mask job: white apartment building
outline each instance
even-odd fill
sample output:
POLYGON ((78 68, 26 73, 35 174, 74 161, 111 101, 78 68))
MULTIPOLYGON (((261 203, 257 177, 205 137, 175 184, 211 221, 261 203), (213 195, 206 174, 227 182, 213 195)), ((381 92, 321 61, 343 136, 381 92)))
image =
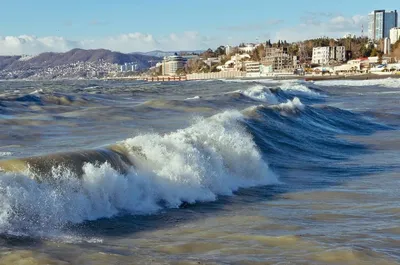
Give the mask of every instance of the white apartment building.
POLYGON ((335 46, 333 47, 315 47, 313 48, 312 61, 313 64, 326 65, 330 63, 331 61, 342 62, 346 61, 346 56, 345 47, 343 46, 335 46))
POLYGON ((260 62, 251 61, 247 61, 245 62, 244 63, 246 72, 249 73, 260 73, 260 66, 261 66, 260 62))
POLYGON ((164 57, 164 59, 162 62, 162 75, 168 75, 172 76, 176 75, 177 70, 179 69, 183 69, 185 66, 186 60, 182 56, 178 56, 176 55, 174 56, 164 57))
POLYGON ((395 27, 390 30, 390 38, 391 44, 395 44, 399 39, 400 41, 400 27, 395 27))

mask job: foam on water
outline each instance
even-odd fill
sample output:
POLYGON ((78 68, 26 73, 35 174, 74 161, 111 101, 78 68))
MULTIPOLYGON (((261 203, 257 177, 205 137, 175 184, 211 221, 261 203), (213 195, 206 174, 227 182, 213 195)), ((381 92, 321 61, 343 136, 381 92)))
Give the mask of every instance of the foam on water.
POLYGON ((83 175, 79 179, 67 168, 53 168, 50 181, 38 182, 30 178, 30 171, 20 173, 0 172, 0 233, 24 233, 30 235, 43 234, 50 230, 58 230, 69 223, 80 223, 86 220, 111 217, 122 213, 137 214, 147 214, 156 212, 164 207, 173 208, 179 207, 183 202, 191 203, 216 200, 219 195, 232 195, 237 188, 277 183, 277 178, 269 169, 268 164, 264 161, 253 140, 241 124, 244 115, 237 111, 227 111, 207 119, 200 119, 190 127, 166 135, 152 134, 140 135, 119 143, 128 149, 135 165, 124 176, 106 163, 98 165, 87 163, 83 166, 83 175))
POLYGON ((246 90, 242 91, 237 91, 244 95, 250 98, 261 101, 273 104, 277 104, 278 102, 277 98, 274 96, 268 88, 261 85, 255 85, 246 90))
POLYGON ((312 90, 303 83, 299 81, 282 81, 282 82, 279 87, 281 89, 285 91, 290 91, 299 92, 315 96, 320 96, 320 94, 319 93, 312 90))
POLYGON ((362 80, 333 80, 319 81, 313 82, 319 86, 350 86, 354 87, 373 86, 378 86, 392 88, 396 88, 400 87, 400 79, 396 78, 388 78, 384 79, 380 79, 362 80))
POLYGON ((292 99, 294 100, 287 100, 287 102, 278 104, 278 105, 273 106, 274 108, 278 108, 282 110, 293 111, 298 110, 302 110, 304 109, 304 105, 300 100, 300 99, 296 97, 292 99))
MULTIPOLYGON (((0 157, 5 157, 10 156, 13 154, 10 152, 0 152, 0 157)), ((2 115, 0 115, 0 118, 2 118, 2 115)))
POLYGON ((219 80, 228 83, 261 83, 272 83, 276 82, 275 80, 271 79, 221 79, 219 80))
POLYGON ((200 99, 200 96, 196 96, 192 97, 186 98, 186 100, 195 100, 200 99))

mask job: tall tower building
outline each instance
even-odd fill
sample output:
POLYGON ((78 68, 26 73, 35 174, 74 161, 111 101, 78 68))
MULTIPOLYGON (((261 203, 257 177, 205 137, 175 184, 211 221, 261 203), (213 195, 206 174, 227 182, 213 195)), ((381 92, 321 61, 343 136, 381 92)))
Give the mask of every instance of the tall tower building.
POLYGON ((380 40, 384 38, 389 38, 390 33, 390 29, 397 27, 398 23, 398 14, 396 10, 392 11, 379 10, 375 10, 368 15, 368 36, 370 40, 380 40))

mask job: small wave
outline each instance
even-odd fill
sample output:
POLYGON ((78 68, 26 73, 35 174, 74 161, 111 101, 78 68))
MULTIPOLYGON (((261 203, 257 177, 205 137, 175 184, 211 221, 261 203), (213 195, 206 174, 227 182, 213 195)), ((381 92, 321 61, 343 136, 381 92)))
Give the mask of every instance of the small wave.
POLYGON ((295 97, 292 101, 288 100, 287 101, 286 103, 281 103, 277 106, 281 109, 284 110, 294 110, 299 109, 297 110, 302 110, 304 109, 304 105, 300 100, 299 98, 295 97))
POLYGON ((37 90, 33 92, 26 95, 21 96, 14 98, 8 98, 7 101, 14 101, 27 103, 39 105, 51 104, 62 105, 79 105, 86 104, 87 102, 86 98, 66 95, 62 95, 56 94, 47 95, 43 94, 43 92, 39 90, 37 90))
POLYGON ((10 156, 13 154, 10 152, 0 152, 0 157, 5 157, 10 156))
POLYGON ((276 82, 276 80, 270 79, 219 79, 219 81, 222 81, 228 83, 272 83, 276 82))
POLYGON ((35 90, 32 92, 28 94, 36 94, 43 93, 43 89, 39 89, 35 90))
POLYGON ((156 100, 149 100, 138 106, 138 109, 146 108, 161 109, 166 109, 179 111, 192 112, 207 112, 212 110, 211 108, 203 106, 199 106, 194 103, 196 102, 192 102, 193 100, 194 99, 188 100, 172 100, 158 99, 156 100))
POLYGON ((186 98, 186 100, 194 100, 202 98, 199 96, 196 96, 192 97, 186 98))
POLYGON ((270 108, 279 110, 285 112, 297 112, 303 110, 304 110, 305 106, 304 105, 300 100, 300 99, 296 97, 292 99, 294 100, 287 100, 287 102, 274 105, 270 106, 270 108))
POLYGON ((315 96, 320 96, 320 94, 318 92, 314 91, 308 87, 304 84, 303 84, 298 81, 285 81, 278 87, 281 89, 285 91, 290 91, 299 92, 315 96))
POLYGON ((271 104, 277 104, 278 102, 277 98, 273 95, 269 89, 261 85, 256 85, 252 87, 251 87, 244 91, 240 90, 238 92, 250 98, 260 101, 267 102, 271 104))
POLYGON ((400 79, 394 78, 388 78, 384 79, 380 79, 362 80, 333 80, 319 81, 313 82, 319 86, 350 86, 354 87, 373 86, 378 86, 392 88, 396 88, 400 87, 400 79))

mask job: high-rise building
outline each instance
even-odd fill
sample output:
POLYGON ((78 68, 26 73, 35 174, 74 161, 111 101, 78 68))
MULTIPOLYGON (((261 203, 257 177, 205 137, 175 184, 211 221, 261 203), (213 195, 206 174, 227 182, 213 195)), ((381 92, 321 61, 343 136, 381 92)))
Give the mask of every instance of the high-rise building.
POLYGON ((392 11, 379 10, 375 10, 368 15, 368 36, 370 40, 380 40, 384 38, 389 38, 391 28, 397 27, 398 23, 398 14, 396 10, 392 11))

